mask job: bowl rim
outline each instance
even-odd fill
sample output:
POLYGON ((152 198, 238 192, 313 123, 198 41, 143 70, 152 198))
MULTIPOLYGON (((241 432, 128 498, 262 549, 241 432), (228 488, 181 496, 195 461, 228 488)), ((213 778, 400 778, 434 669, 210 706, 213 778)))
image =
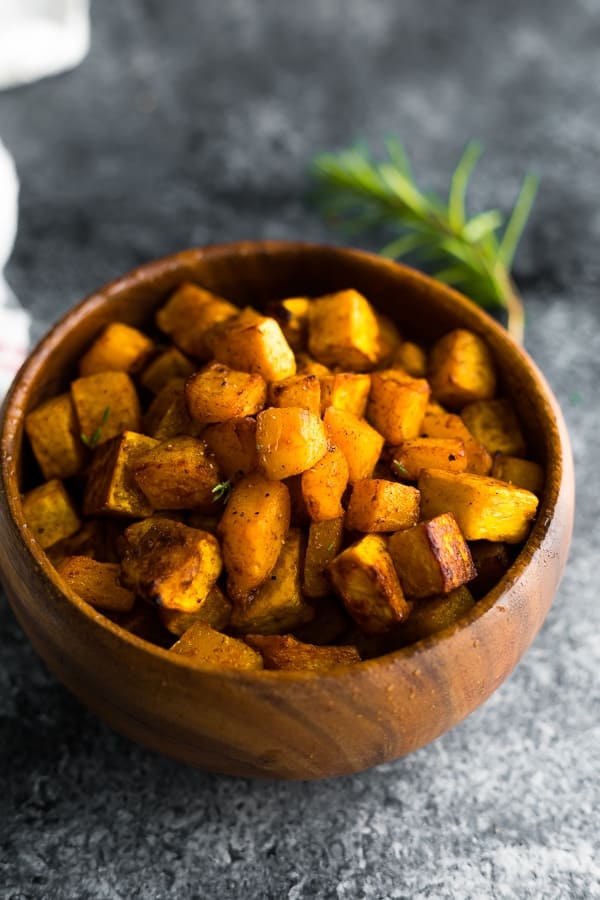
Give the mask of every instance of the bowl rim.
POLYGON ((53 585, 90 624, 109 632, 116 638, 170 665, 247 685, 259 681, 296 682, 348 678, 393 664, 402 659, 411 660, 452 638, 453 634, 467 627, 494 608, 504 593, 517 582, 546 537, 561 490, 572 469, 571 449, 561 410, 543 374, 529 355, 498 322, 460 292, 409 266, 361 249, 325 243, 287 240, 247 240, 211 244, 191 248, 151 260, 111 280, 79 301, 62 314, 30 351, 9 388, 2 407, 0 426, 0 503, 5 502, 21 543, 53 585), (335 258, 356 260, 365 264, 401 273, 405 282, 434 291, 457 308, 461 318, 476 324, 509 352, 513 360, 527 369, 539 388, 545 413, 555 435, 556 457, 550 460, 552 471, 545 471, 545 485, 533 528, 517 556, 497 584, 466 613, 450 626, 399 649, 347 666, 338 666, 326 672, 302 670, 243 670, 210 668, 137 636, 116 623, 82 599, 65 584, 38 541, 25 541, 27 526, 23 513, 16 467, 11 465, 23 442, 23 411, 30 386, 52 352, 76 324, 112 297, 135 286, 152 283, 159 275, 180 269, 191 262, 231 255, 310 253, 316 251, 329 253, 335 258))

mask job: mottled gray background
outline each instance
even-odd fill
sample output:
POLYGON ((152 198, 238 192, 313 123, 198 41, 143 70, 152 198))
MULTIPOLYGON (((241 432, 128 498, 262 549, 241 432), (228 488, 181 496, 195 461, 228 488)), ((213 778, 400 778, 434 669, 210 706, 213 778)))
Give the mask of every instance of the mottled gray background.
POLYGON ((20 231, 8 275, 17 293, 36 316, 36 334, 93 287, 145 260, 192 244, 252 237, 336 240, 307 203, 307 165, 313 153, 366 137, 379 146, 385 134, 396 131, 407 143, 421 182, 442 189, 467 139, 480 136, 487 148, 473 191, 474 204, 509 208, 525 169, 541 175, 541 194, 517 258, 516 273, 528 310, 527 345, 559 396, 572 434, 579 481, 578 516, 570 565, 547 622, 525 660, 488 703, 455 730, 409 758, 354 777, 320 783, 262 783, 211 776, 157 757, 113 734, 65 693, 34 656, 2 598, 0 608, 0 898, 50 898, 380 898, 587 898, 600 896, 598 848, 599 750, 598 458, 600 359, 600 54, 600 8, 597 0, 453 0, 306 0, 294 4, 274 0, 128 0, 122 3, 93 3, 92 51, 79 70, 0 95, 0 133, 15 156, 22 182, 20 231))

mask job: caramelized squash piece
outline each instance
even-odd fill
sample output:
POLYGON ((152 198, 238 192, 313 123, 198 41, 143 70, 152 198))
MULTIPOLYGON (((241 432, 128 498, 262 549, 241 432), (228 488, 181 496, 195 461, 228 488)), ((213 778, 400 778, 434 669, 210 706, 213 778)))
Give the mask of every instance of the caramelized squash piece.
POLYGON ((542 466, 534 461, 503 454, 496 454, 492 469, 492 477, 525 489, 540 496, 543 490, 544 482, 544 472, 542 466))
POLYGON ((233 369, 224 364, 213 362, 187 380, 185 386, 185 397, 188 410, 193 420, 201 424, 206 424, 222 422, 228 419, 253 415, 263 408, 266 400, 267 387, 262 375, 233 369))
POLYGON ((213 489, 220 483, 220 476, 216 463, 202 440, 189 436, 179 436, 153 446, 137 458, 133 468, 133 478, 155 510, 170 509, 195 509, 210 513, 213 507, 214 497, 213 489))
POLYGON ((199 609, 188 612, 164 607, 157 608, 158 616, 164 628, 174 635, 181 636, 196 620, 209 625, 217 631, 222 631, 228 627, 231 616, 232 604, 216 583, 209 592, 205 601, 199 609))
POLYGON ((72 556, 65 559, 57 566, 57 570, 70 588, 84 600, 95 608, 120 612, 128 612, 133 608, 135 597, 134 593, 120 584, 120 568, 119 564, 100 562, 85 556, 72 556))
POLYGON ((220 633, 204 622, 195 621, 183 634, 177 642, 170 648, 172 652, 184 656, 195 665, 213 669, 256 670, 264 668, 261 654, 240 640, 220 633))
POLYGON ((251 417, 236 417, 223 422, 207 426, 201 435, 203 439, 215 458, 219 469, 229 481, 235 481, 255 470, 258 466, 258 455, 256 447, 256 420, 251 417))
POLYGON ((268 405, 272 407, 300 407, 306 409, 313 414, 319 417, 321 413, 321 388, 319 380, 315 374, 298 374, 279 381, 273 382, 269 385, 267 400, 268 405))
POLYGON ((65 393, 47 400, 25 417, 24 426, 37 461, 46 481, 55 478, 62 479, 70 477, 79 472, 83 465, 86 457, 86 450, 81 438, 78 422, 70 394, 65 393))
POLYGON ((475 402, 468 405, 461 410, 461 417, 469 430, 478 441, 483 444, 492 455, 497 452, 511 455, 520 456, 526 452, 526 443, 515 413, 511 403, 506 398, 501 399, 475 402))
POLYGON ((31 533, 45 550, 59 541, 72 535, 80 529, 81 522, 73 504, 62 482, 57 479, 53 479, 33 489, 24 495, 22 503, 24 516, 31 533))
POLYGON ((318 646, 304 643, 298 640, 291 635, 272 635, 248 634, 244 637, 246 643, 261 653, 265 669, 296 671, 301 670, 317 672, 327 672, 336 667, 350 665, 360 662, 360 656, 355 646, 318 646))
POLYGON ((321 394, 321 414, 323 415, 329 406, 349 412, 360 418, 365 415, 371 384, 370 374, 340 372, 325 375, 320 378, 321 394))
POLYGON ((170 297, 166 304, 159 310, 156 316, 157 325, 163 332, 170 336, 174 343, 185 353, 202 360, 208 360, 212 355, 210 343, 210 335, 212 327, 230 319, 239 312, 238 308, 220 296, 190 282, 185 282, 170 297))
POLYGON ((126 431, 105 443, 95 452, 87 479, 83 505, 84 514, 89 515, 115 514, 135 518, 142 518, 152 514, 153 506, 136 482, 134 472, 138 460, 146 453, 158 445, 157 440, 142 434, 126 431))
POLYGON ((380 352, 379 325, 374 311, 364 296, 354 289, 349 289, 314 299, 310 305, 308 317, 309 325, 308 350, 311 356, 320 363, 353 372, 361 372, 370 371, 378 361, 380 352))
POLYGON ((348 465, 350 483, 371 476, 378 460, 384 443, 384 438, 367 421, 344 410, 328 407, 323 418, 331 444, 340 448, 346 458, 348 465))
POLYGON ((195 372, 194 364, 177 348, 173 346, 165 350, 149 363, 144 370, 140 378, 140 382, 147 390, 156 395, 175 378, 185 379, 195 372))
POLYGON ((305 595, 310 598, 322 598, 331 593, 332 586, 328 570, 329 563, 334 559, 341 550, 343 537, 343 517, 335 519, 311 522, 309 527, 307 547, 304 563, 303 584, 303 590, 305 595))
POLYGON ((424 468, 437 468, 456 473, 465 472, 467 465, 467 457, 463 440, 459 438, 430 438, 419 437, 403 441, 400 445, 391 449, 392 462, 391 469, 396 478, 412 481, 416 481, 424 468))
POLYGON ((348 529, 369 533, 390 532, 409 527, 418 521, 419 515, 420 494, 416 488, 383 479, 367 478, 354 483, 346 514, 345 524, 348 529))
POLYGON ((399 626, 396 637, 407 643, 417 641, 436 633, 454 624, 473 608, 475 601, 469 589, 462 586, 446 594, 425 599, 414 604, 410 614, 404 623, 399 626))
POLYGON ((421 436, 426 438, 459 439, 463 442, 467 462, 465 471, 480 475, 487 475, 491 472, 492 464, 492 456, 482 444, 474 438, 460 416, 446 412, 443 408, 430 403, 422 424, 421 436))
POLYGON ((315 465, 327 451, 327 438, 324 424, 319 417, 304 408, 294 407, 270 408, 258 414, 256 422, 256 441, 259 468, 268 478, 281 479, 301 473, 315 465))
POLYGON ((308 515, 312 521, 321 521, 338 518, 344 516, 344 510, 341 503, 342 497, 348 485, 349 469, 345 456, 339 448, 329 445, 327 451, 316 464, 303 472, 301 478, 301 486, 302 494, 308 515))
POLYGON ((79 423, 79 429, 83 441, 92 447, 96 447, 125 431, 140 432, 141 418, 139 401, 134 383, 127 373, 116 371, 99 373, 78 378, 71 383, 71 395, 79 423))
POLYGON ((469 403, 479 400, 489 400, 494 396, 496 387, 496 377, 494 365, 490 350, 484 340, 472 332, 465 329, 457 329, 448 333, 438 340, 430 352, 428 370, 428 378, 434 397, 442 404, 452 410, 459 410, 469 403))
POLYGON ((397 369, 388 369, 371 373, 371 388, 370 399, 367 411, 367 418, 389 443, 397 444, 406 439, 417 437, 420 432, 430 394, 429 383, 424 379, 415 379, 397 369))
POLYGON ((86 353, 79 360, 79 370, 81 377, 108 371, 134 372, 139 370, 154 351, 154 344, 146 335, 136 328, 120 322, 114 322, 107 325, 86 353))
POLYGON ((290 377, 296 373, 296 363, 294 354, 275 319, 262 315, 252 308, 246 308, 216 332, 212 340, 213 357, 219 362, 246 372, 259 374, 266 382, 277 381, 290 377))

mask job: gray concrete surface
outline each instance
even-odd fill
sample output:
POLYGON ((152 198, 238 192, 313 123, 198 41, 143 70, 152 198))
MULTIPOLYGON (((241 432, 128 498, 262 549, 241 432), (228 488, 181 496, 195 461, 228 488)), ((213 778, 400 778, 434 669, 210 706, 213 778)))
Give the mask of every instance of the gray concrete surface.
POLYGON ((352 0, 287 4, 276 0, 94 2, 91 54, 77 71, 0 95, 0 134, 15 156, 22 182, 20 231, 8 275, 16 292, 35 315, 37 335, 76 300, 99 284, 143 261, 191 245, 250 236, 343 241, 328 230, 307 202, 307 164, 316 150, 341 147, 361 136, 380 146, 383 135, 396 131, 407 143, 421 181, 442 189, 467 139, 479 136, 487 147, 473 191, 473 203, 508 208, 526 168, 542 176, 539 199, 516 261, 516 275, 528 306, 527 346, 557 392, 571 430, 578 475, 578 512, 570 565, 547 621, 525 660, 488 703, 452 732, 407 759, 352 777, 320 783, 261 783, 207 775, 161 759, 115 735, 71 698, 44 670, 0 598, 0 897, 4 900, 228 898, 416 898, 556 900, 599 897, 600 646, 597 577, 599 543, 600 227, 600 21, 595 0, 517 2, 352 0))

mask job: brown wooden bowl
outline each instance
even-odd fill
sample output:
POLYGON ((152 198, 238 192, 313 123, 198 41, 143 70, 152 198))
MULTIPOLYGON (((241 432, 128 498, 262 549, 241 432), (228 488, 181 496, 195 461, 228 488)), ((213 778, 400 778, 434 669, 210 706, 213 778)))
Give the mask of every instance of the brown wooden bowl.
POLYGON ((359 251, 298 243, 248 242, 190 250, 144 266, 102 288, 67 314, 37 346, 19 373, 6 400, 1 432, 0 561, 3 584, 18 620, 47 666, 81 701, 121 733, 173 758, 216 772, 246 776, 310 779, 351 773, 397 758, 440 736, 481 704, 506 678, 534 638, 548 610, 566 562, 571 535, 574 504, 573 466, 568 436, 557 402, 536 366, 499 325, 457 293, 411 269, 359 251), (23 449, 23 415, 44 399, 64 389, 76 371, 76 361, 104 325, 116 319, 140 326, 173 288, 189 278, 238 303, 260 305, 283 296, 324 293, 348 287, 358 288, 410 338, 429 341, 460 325, 485 337, 495 356, 504 388, 516 405, 535 456, 546 468, 546 484, 537 519, 528 541, 505 576, 457 625, 402 650, 324 675, 302 672, 201 670, 184 658, 129 634, 67 590, 43 551, 28 535, 19 492, 27 481, 28 456, 23 449))

